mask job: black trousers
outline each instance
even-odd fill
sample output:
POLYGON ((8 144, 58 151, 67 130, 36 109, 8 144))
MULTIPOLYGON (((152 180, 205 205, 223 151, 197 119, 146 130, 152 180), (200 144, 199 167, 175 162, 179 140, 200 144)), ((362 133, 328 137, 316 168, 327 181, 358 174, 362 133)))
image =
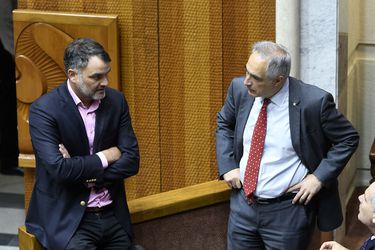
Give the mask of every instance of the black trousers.
POLYGON ((122 250, 131 249, 131 240, 129 236, 122 226, 119 223, 112 210, 111 209, 96 213, 89 212, 91 213, 86 212, 81 221, 80 225, 68 244, 65 250, 122 250))

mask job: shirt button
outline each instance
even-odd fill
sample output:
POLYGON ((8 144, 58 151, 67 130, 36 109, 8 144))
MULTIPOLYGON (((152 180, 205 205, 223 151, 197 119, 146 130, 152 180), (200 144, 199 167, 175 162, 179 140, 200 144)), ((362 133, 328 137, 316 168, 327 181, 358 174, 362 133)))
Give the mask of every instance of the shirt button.
POLYGON ((86 202, 85 201, 81 201, 80 204, 81 206, 85 206, 86 204, 86 202))

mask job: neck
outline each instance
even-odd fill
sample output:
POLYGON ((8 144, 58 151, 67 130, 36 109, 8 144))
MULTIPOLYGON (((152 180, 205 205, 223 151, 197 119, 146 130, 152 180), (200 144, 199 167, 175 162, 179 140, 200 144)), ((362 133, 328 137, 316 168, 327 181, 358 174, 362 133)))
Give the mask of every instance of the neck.
POLYGON ((90 107, 93 101, 92 100, 88 100, 84 98, 80 98, 82 102, 86 107, 90 107))

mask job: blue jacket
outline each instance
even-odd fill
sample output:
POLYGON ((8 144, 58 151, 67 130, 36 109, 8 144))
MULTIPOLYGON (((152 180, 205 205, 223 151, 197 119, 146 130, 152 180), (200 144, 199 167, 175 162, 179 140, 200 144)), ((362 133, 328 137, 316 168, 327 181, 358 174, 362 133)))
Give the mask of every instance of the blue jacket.
POLYGON ((113 202, 115 215, 128 234, 132 235, 131 225, 124 187, 124 178, 135 175, 139 168, 139 155, 138 144, 132 126, 127 103, 122 93, 107 87, 105 96, 96 112, 96 119, 94 145, 94 154, 90 155, 88 141, 83 121, 77 108, 69 92, 66 82, 42 96, 31 105, 29 113, 29 124, 32 143, 36 159, 36 180, 26 218, 26 225, 27 231, 35 235, 39 242, 46 248, 57 250, 64 249, 78 226, 85 211, 89 197, 90 190, 86 184, 92 182, 100 186, 105 186, 109 191, 113 202), (100 159, 95 153, 113 146, 117 146, 122 153, 121 158, 104 170, 100 159), (64 145, 72 158, 64 159, 58 149, 60 142, 64 145))

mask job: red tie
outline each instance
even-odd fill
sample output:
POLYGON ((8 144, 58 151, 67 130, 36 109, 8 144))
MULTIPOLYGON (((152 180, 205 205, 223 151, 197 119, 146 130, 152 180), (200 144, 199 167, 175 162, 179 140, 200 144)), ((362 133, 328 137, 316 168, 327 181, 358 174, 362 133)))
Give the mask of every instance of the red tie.
POLYGON ((255 125, 252 137, 250 150, 245 172, 244 183, 244 190, 247 198, 251 201, 253 194, 256 189, 257 182, 260 164, 263 152, 266 133, 267 127, 267 107, 271 99, 265 98, 255 125))

